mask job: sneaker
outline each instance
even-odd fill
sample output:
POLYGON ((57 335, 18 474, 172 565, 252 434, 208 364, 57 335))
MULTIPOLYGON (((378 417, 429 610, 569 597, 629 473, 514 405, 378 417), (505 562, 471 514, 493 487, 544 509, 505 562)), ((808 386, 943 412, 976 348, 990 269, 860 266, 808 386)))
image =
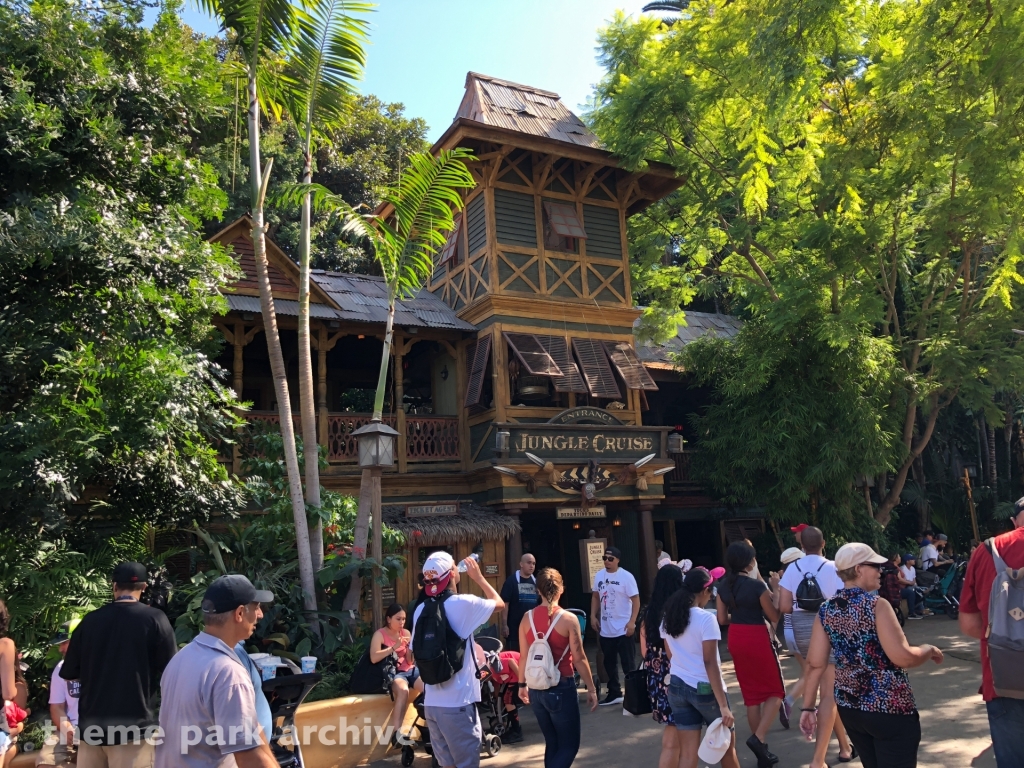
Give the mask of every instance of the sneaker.
POLYGON ((908 618, 911 620, 920 620, 924 618, 924 616, 919 614, 911 614, 908 618))
POLYGON ((780 721, 784 729, 790 729, 791 721, 790 721, 793 703, 793 699, 787 695, 783 700, 779 713, 780 721))
POLYGON ((504 744, 512 744, 522 742, 524 738, 521 728, 517 724, 510 729, 506 734, 501 737, 504 744))
POLYGON ((620 704, 623 702, 624 698, 622 694, 609 692, 607 696, 603 701, 599 702, 599 706, 606 706, 620 704))

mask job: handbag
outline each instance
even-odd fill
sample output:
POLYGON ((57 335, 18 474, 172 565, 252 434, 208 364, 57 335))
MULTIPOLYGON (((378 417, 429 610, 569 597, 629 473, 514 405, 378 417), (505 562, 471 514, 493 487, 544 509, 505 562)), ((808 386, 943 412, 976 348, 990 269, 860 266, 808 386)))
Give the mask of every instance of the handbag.
POLYGON ((635 716, 651 714, 653 710, 648 691, 648 671, 645 664, 636 670, 626 673, 624 677, 624 694, 623 707, 625 711, 635 716))
POLYGON ((367 695, 371 694, 390 693, 391 686, 397 674, 397 667, 395 655, 390 654, 376 664, 370 663, 369 649, 360 658, 352 672, 349 683, 350 693, 367 695))

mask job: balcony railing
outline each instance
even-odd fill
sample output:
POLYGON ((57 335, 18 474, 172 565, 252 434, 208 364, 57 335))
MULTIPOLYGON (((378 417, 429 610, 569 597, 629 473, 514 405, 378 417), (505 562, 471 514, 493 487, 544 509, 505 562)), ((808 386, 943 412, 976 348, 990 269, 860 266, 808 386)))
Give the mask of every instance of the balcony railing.
MULTIPOLYGON (((459 428, 458 417, 407 415, 405 419, 405 438, 406 460, 410 462, 438 462, 459 460, 459 428)), ((372 414, 343 413, 328 413, 326 439, 320 439, 326 443, 328 460, 332 464, 355 463, 358 458, 357 438, 352 437, 352 432, 371 422, 372 414)), ((279 414, 270 412, 249 412, 244 416, 249 420, 275 425, 279 423, 279 414)), ((399 422, 395 415, 385 415, 381 421, 396 430, 399 422)), ((297 435, 301 429, 301 419, 299 414, 293 414, 293 422, 297 435)))

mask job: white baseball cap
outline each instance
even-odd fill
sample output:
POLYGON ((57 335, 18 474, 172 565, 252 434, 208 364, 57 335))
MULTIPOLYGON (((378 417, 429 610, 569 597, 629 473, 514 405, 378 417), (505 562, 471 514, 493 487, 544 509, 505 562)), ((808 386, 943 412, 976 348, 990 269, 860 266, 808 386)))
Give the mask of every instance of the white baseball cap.
POLYGON ((788 564, 804 557, 805 553, 800 549, 796 547, 790 547, 782 552, 780 559, 783 564, 788 564))
POLYGON ((716 764, 720 762, 730 747, 732 740, 732 733, 730 729, 724 726, 721 716, 709 725, 698 750, 699 759, 709 764, 716 764))
POLYGON ((875 564, 886 564, 888 559, 876 553, 869 545, 858 542, 852 542, 844 545, 835 553, 834 562, 837 570, 846 570, 862 564, 870 563, 875 564))
POLYGON ((455 564, 452 555, 445 551, 440 550, 430 554, 424 563, 422 570, 423 575, 427 578, 432 579, 436 579, 442 577, 451 571, 455 564))

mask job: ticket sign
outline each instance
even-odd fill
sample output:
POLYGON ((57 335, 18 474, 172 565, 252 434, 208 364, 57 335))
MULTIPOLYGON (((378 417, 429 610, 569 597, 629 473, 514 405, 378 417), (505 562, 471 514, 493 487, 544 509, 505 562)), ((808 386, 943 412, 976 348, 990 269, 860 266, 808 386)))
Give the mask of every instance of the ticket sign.
POLYGON ((556 519, 563 519, 606 518, 606 507, 602 505, 586 507, 556 507, 556 519))
POLYGON ((457 503, 445 503, 441 504, 419 505, 407 505, 405 511, 406 518, 423 517, 454 516, 458 514, 459 508, 457 503))
POLYGON ((589 593, 592 589, 595 576, 604 567, 603 556, 607 548, 607 540, 601 538, 579 540, 580 554, 580 559, 582 571, 583 591, 589 593))

